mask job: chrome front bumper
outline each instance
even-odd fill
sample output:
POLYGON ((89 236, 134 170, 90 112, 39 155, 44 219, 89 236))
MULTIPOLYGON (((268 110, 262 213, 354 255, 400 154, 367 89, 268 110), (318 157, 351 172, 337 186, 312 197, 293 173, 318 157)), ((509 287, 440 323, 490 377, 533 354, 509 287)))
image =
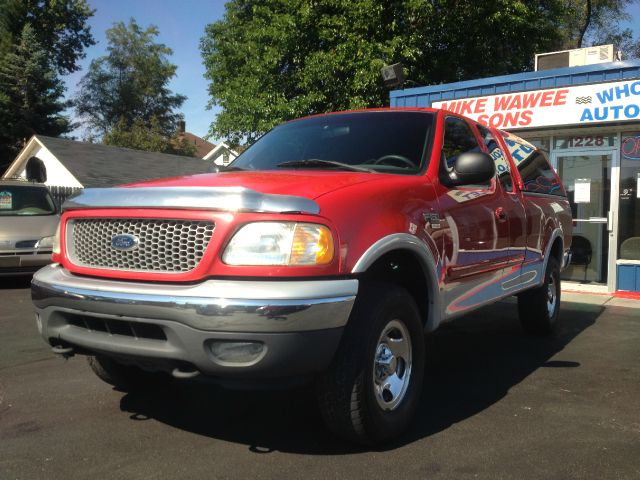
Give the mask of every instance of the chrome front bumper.
POLYGON ((264 281, 210 280, 193 285, 128 282, 75 276, 59 265, 51 265, 36 272, 32 282, 32 298, 36 308, 38 327, 45 340, 53 345, 69 345, 83 351, 119 357, 152 369, 169 370, 172 362, 187 362, 203 373, 216 376, 279 376, 308 373, 326 368, 332 358, 350 314, 358 289, 358 280, 264 281), (265 354, 252 364, 233 365, 217 361, 208 345, 216 341, 238 341, 257 342, 264 345, 265 354), (141 337, 135 333, 150 325, 164 333, 165 339, 141 337), (122 329, 110 331, 109 323, 133 327, 130 333, 122 334, 122 329), (92 328, 96 321, 104 322, 107 326, 98 330, 92 328))

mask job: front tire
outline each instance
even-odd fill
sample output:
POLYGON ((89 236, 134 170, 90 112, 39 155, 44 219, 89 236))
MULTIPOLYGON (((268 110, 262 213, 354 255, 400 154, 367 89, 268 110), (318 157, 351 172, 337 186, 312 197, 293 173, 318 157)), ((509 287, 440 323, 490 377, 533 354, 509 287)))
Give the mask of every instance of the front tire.
POLYGON ((354 442, 369 445, 388 441, 398 436, 406 430, 414 417, 418 405, 423 379, 425 354, 423 328, 419 312, 412 297, 403 289, 393 285, 381 284, 364 285, 359 294, 340 345, 329 370, 322 375, 317 384, 320 409, 324 420, 329 429, 340 436, 354 442))
POLYGON ((547 335, 551 333, 557 321, 559 311, 561 295, 560 280, 560 271, 559 264, 556 258, 550 257, 548 261, 543 285, 523 293, 518 296, 518 303, 519 315, 522 327, 528 333, 535 335, 547 335))

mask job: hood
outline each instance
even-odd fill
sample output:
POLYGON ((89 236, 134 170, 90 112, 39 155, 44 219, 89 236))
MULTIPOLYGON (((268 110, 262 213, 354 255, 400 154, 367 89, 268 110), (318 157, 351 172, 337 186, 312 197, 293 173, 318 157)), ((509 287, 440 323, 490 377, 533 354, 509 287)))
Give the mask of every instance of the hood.
POLYGON ((303 197, 314 200, 327 193, 357 184, 379 180, 387 176, 374 173, 313 171, 306 170, 285 172, 273 171, 253 171, 223 172, 215 174, 206 174, 157 180, 127 185, 125 187, 243 187, 263 193, 268 194, 289 195, 303 197))
POLYGON ((54 235, 60 219, 58 215, 52 215, 28 216, 0 216, 0 250, 11 248, 19 241, 32 240, 40 240, 41 238, 54 235))

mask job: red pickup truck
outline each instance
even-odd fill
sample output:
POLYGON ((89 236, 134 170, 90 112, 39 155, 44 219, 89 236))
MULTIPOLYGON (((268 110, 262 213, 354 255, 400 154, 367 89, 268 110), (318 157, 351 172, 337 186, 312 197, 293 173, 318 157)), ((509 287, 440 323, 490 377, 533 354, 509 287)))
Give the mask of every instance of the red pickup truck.
POLYGON ((61 355, 86 354, 97 376, 122 389, 137 388, 150 378, 189 378, 199 375, 230 386, 261 387, 313 380, 325 424, 340 435, 361 443, 385 442, 407 429, 418 406, 425 362, 424 336, 442 323, 507 296, 517 295, 523 329, 536 335, 550 332, 559 314, 561 269, 568 264, 572 228, 570 208, 563 187, 543 152, 516 136, 487 127, 450 112, 430 109, 381 109, 318 115, 289 122, 272 129, 221 172, 104 189, 87 189, 65 203, 52 264, 34 275, 32 290, 38 328, 45 340, 61 355))

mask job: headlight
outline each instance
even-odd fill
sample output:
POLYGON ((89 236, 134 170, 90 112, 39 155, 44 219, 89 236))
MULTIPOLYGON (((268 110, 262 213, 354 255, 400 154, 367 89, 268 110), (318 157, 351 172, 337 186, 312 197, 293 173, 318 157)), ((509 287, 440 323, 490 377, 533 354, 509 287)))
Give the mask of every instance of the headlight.
POLYGON ((54 243, 54 236, 49 236, 41 239, 37 242, 36 247, 37 248, 52 248, 54 243))
POLYGON ((51 248, 54 254, 60 254, 60 224, 58 224, 56 228, 55 235, 41 238, 36 245, 36 248, 51 248))
POLYGON ((291 266, 324 265, 332 261, 334 253, 334 244, 331 232, 327 227, 318 224, 289 222, 255 222, 243 226, 233 237, 224 252, 222 259, 224 263, 231 265, 287 265, 291 266))

